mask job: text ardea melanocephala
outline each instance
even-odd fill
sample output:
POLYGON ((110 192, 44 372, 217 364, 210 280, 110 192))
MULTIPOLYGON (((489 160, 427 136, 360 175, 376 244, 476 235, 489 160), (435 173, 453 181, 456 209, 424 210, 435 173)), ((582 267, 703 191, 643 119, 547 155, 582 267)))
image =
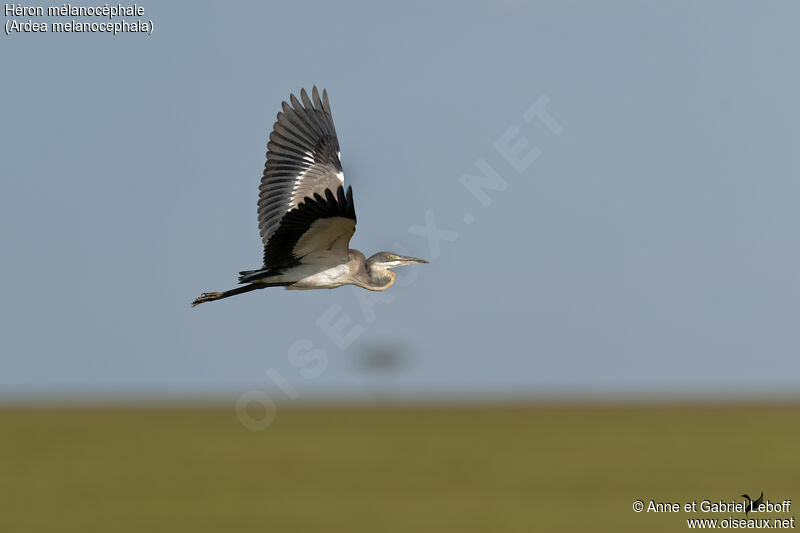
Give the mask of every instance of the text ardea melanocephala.
POLYGON ((356 219, 351 187, 345 189, 338 142, 326 90, 320 96, 317 88, 313 87, 311 100, 304 88, 300 93, 301 101, 291 94, 291 105, 284 101, 269 138, 266 164, 261 182, 258 206, 258 221, 264 248, 264 263, 260 269, 240 272, 239 283, 245 285, 228 291, 204 293, 193 302, 193 306, 262 288, 281 286, 291 289, 330 289, 349 284, 375 291, 382 291, 393 285, 396 275, 391 269, 403 265, 423 263, 428 261, 389 252, 378 252, 367 259, 360 251, 349 248, 349 242, 355 231, 356 219))

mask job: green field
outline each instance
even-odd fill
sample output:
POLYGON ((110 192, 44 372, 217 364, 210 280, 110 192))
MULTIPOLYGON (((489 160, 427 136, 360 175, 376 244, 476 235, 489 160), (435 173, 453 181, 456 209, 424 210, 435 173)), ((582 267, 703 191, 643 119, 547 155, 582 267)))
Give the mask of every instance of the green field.
MULTIPOLYGON (((724 518, 731 515, 634 513, 633 500, 681 502, 707 499, 728 501, 746 492, 779 501, 800 498, 800 407, 524 407, 490 408, 281 409, 274 424, 264 432, 244 429, 232 409, 0 409, 0 532, 221 532, 226 531, 385 532, 684 531, 691 516, 724 518)), ((800 514, 794 506, 789 514, 759 516, 786 517, 800 514)))

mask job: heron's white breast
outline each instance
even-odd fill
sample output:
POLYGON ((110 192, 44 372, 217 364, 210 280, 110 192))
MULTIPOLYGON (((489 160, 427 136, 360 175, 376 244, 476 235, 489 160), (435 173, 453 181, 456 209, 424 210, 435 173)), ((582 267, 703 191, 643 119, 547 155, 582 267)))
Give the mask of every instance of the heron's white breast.
POLYGON ((320 270, 318 265, 307 265, 301 264, 291 269, 283 274, 287 279, 287 281, 296 281, 294 285, 286 288, 291 289, 305 289, 328 288, 334 288, 342 285, 348 283, 350 275, 349 265, 345 264, 340 264, 324 270, 320 270))

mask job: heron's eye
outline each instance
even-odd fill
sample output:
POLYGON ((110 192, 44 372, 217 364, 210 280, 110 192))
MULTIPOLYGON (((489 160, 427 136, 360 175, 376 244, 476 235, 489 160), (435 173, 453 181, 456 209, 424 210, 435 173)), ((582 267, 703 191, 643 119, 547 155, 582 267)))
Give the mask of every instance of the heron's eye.
POLYGON ((387 258, 389 261, 393 261, 399 259, 399 258, 397 255, 389 254, 388 253, 387 258))

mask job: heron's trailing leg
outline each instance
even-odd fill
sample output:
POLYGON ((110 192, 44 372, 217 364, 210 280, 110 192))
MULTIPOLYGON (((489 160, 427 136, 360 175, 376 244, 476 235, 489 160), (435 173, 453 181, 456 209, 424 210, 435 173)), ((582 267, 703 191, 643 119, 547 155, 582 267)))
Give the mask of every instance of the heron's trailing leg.
POLYGON ((212 292, 204 293, 192 302, 192 308, 202 303, 216 300, 259 289, 271 286, 272 285, 261 283, 252 284, 222 292, 212 292))

